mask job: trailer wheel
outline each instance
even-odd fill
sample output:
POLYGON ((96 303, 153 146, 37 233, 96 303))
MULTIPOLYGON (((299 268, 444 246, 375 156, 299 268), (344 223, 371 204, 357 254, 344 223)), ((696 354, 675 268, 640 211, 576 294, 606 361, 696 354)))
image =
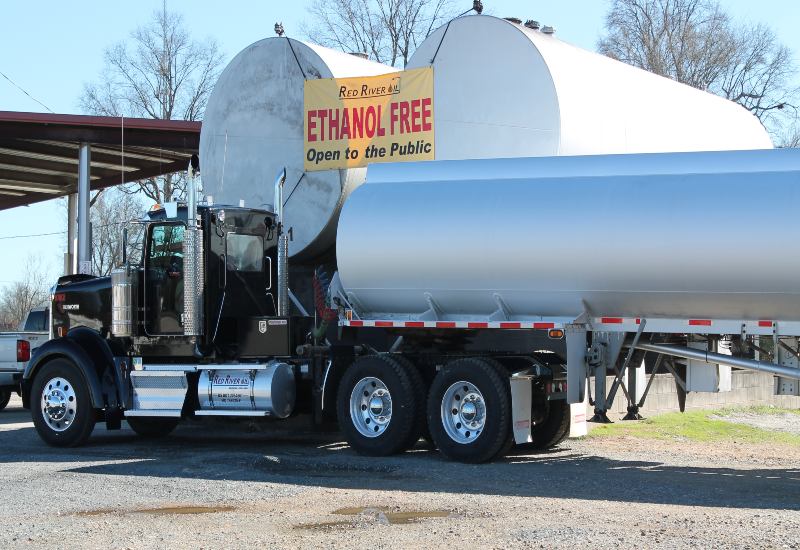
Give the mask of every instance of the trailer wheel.
POLYGON ((133 431, 138 435, 144 438, 153 439, 163 437, 168 435, 178 426, 180 418, 161 418, 139 417, 126 417, 125 419, 133 431))
POLYGON ((489 461, 508 450, 511 437, 511 403, 510 388, 506 371, 499 363, 493 360, 480 358, 466 358, 453 361, 445 366, 437 375, 432 384, 428 399, 428 424, 433 439, 442 454, 450 459, 463 462, 478 463, 489 461))
POLYGON ((368 356, 357 359, 346 369, 339 386, 337 398, 337 410, 340 429, 351 447, 361 454, 373 456, 387 456, 406 450, 418 440, 421 430, 423 403, 422 381, 413 365, 402 358, 385 354, 368 356))
POLYGON ((523 445, 522 447, 530 449, 541 450, 552 448, 560 443, 568 436, 570 428, 571 414, 570 405, 564 400, 556 400, 550 402, 549 410, 545 420, 533 426, 531 431, 532 438, 532 442, 523 445))
POLYGON ((60 447, 72 447, 81 445, 88 439, 94 427, 96 419, 88 388, 81 372, 71 361, 64 359, 56 359, 45 364, 34 379, 31 396, 31 407, 34 426, 42 439, 49 445, 60 447))

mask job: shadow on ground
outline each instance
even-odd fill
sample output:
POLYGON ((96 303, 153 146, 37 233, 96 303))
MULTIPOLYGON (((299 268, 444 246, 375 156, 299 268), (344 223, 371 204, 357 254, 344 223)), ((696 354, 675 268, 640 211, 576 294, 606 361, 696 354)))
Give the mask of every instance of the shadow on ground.
POLYGON ((63 471, 90 474, 247 481, 336 488, 489 494, 511 496, 569 498, 621 502, 766 509, 800 509, 800 465, 793 469, 742 469, 667 465, 651 460, 620 460, 574 451, 568 444, 560 449, 534 454, 514 454, 492 464, 470 465, 447 462, 421 442, 411 452, 387 458, 372 458, 356 455, 336 434, 309 431, 301 421, 290 429, 249 431, 240 424, 185 424, 170 437, 155 441, 142 440, 127 429, 110 433, 100 424, 87 445, 76 449, 53 449, 42 443, 34 431, 27 411, 14 407, 0 413, 0 463, 38 462, 63 463, 63 471))

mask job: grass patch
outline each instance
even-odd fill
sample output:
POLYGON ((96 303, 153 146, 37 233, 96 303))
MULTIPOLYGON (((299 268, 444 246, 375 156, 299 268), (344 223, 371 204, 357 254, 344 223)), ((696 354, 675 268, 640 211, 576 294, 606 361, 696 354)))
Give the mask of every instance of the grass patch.
POLYGON ((733 413, 743 413, 761 415, 782 415, 787 414, 800 415, 800 409, 789 409, 766 405, 756 405, 752 406, 728 407, 719 410, 715 413, 722 416, 733 413))
MULTIPOLYGON (((781 443, 800 447, 800 436, 787 433, 768 430, 726 421, 716 417, 731 412, 757 412, 761 407, 667 413, 640 421, 620 422, 596 427, 589 432, 589 438, 618 437, 623 436, 650 439, 682 441, 711 442, 781 443)), ((788 410, 763 407, 770 410, 767 414, 778 414, 788 410)))

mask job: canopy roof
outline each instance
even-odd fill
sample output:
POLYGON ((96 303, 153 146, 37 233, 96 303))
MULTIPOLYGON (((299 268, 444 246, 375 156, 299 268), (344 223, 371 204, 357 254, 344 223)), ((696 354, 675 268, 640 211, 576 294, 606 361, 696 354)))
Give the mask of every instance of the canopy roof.
POLYGON ((78 167, 78 150, 81 143, 88 143, 91 147, 91 189, 95 190, 187 169, 191 154, 198 153, 201 122, 131 118, 0 111, 0 209, 16 207, 71 194, 77 191, 78 167))

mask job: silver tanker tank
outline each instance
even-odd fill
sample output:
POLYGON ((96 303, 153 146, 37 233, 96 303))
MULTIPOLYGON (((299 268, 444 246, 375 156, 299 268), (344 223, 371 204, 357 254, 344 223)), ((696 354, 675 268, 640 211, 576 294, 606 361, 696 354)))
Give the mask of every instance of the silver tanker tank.
POLYGON ((370 166, 368 182, 352 193, 342 211, 338 228, 337 251, 340 281, 363 319, 416 319, 434 304, 441 320, 485 320, 503 305, 510 320, 534 320, 540 316, 574 319, 587 308, 594 315, 689 318, 800 320, 800 257, 795 250, 800 233, 800 150, 780 150, 475 160, 370 166))
POLYGON ((200 139, 200 156, 205 192, 218 203, 237 204, 243 199, 249 208, 273 204, 273 180, 281 168, 287 168, 285 214, 292 227, 292 239, 289 244, 289 255, 295 258, 310 257, 328 251, 333 245, 337 218, 342 203, 351 190, 363 182, 366 168, 303 172, 303 91, 305 79, 375 75, 391 72, 393 68, 352 55, 284 37, 273 37, 254 43, 235 56, 220 76, 206 107, 200 139))

